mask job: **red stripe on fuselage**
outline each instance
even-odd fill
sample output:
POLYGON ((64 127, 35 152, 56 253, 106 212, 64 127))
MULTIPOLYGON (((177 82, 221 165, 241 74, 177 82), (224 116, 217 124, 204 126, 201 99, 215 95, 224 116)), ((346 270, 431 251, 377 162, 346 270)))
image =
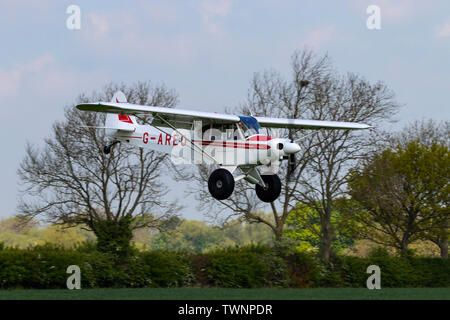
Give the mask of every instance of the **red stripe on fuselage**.
POLYGON ((264 150, 270 149, 270 146, 266 144, 262 144, 246 143, 234 141, 228 141, 206 140, 193 140, 194 143, 201 143, 203 147, 204 146, 210 146, 228 148, 249 149, 266 149, 264 150))
MULTIPOLYGON (((228 141, 206 140, 194 140, 191 142, 197 143, 201 143, 202 146, 208 146, 228 148, 246 149, 250 149, 265 150, 270 149, 270 146, 266 144, 262 144, 248 143, 233 141, 228 141)), ((119 136, 117 137, 124 138, 141 139, 144 137, 132 136, 119 136)), ((152 139, 151 140, 157 139, 153 136, 152 136, 148 138, 152 139)))
POLYGON ((138 139, 142 139, 143 137, 129 136, 119 136, 117 137, 124 138, 131 138, 138 139))

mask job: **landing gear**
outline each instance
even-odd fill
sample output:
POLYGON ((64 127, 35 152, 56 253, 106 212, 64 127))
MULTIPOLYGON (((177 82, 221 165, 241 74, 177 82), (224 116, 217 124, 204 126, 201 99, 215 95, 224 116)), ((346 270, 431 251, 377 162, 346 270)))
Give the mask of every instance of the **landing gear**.
MULTIPOLYGON (((259 171, 255 168, 250 169, 252 170, 244 171, 243 175, 237 176, 236 181, 243 179, 255 184, 256 193, 259 199, 264 202, 273 202, 278 198, 281 192, 281 182, 279 178, 276 174, 268 175, 260 175, 259 171), (261 184, 265 184, 265 187, 262 187, 261 184)), ((233 193, 235 184, 235 179, 228 169, 220 168, 212 172, 208 181, 208 188, 211 195, 218 200, 225 200, 233 193)))
POLYGON ((212 172, 209 178, 208 183, 208 189, 212 196, 218 200, 223 200, 228 198, 232 194, 235 185, 235 181, 233 176, 227 169, 220 168, 212 172))
POLYGON ((266 202, 272 202, 276 200, 280 194, 281 190, 281 182, 278 176, 276 175, 262 175, 261 177, 266 185, 266 188, 264 188, 258 184, 257 183, 255 189, 258 197, 261 201, 266 202))
POLYGON ((111 143, 112 144, 106 145, 104 146, 103 151, 105 154, 109 154, 111 152, 111 148, 116 144, 120 142, 120 141, 117 140, 111 143))

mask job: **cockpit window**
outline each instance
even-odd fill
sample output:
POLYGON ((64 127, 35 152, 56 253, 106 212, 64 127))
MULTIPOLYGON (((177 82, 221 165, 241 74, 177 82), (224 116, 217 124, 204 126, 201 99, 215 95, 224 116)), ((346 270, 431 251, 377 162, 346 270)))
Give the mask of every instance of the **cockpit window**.
POLYGON ((254 134, 258 134, 261 127, 255 118, 251 116, 239 116, 243 129, 245 136, 249 136, 254 134))

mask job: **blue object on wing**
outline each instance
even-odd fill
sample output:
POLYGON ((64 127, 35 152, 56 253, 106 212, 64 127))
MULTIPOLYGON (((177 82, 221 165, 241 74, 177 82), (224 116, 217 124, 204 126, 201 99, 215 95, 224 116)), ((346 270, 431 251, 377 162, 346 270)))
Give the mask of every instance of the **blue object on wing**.
POLYGON ((261 128, 258 122, 254 117, 250 116, 239 116, 241 122, 245 129, 253 131, 251 130, 253 130, 257 133, 259 133, 259 129, 261 128))

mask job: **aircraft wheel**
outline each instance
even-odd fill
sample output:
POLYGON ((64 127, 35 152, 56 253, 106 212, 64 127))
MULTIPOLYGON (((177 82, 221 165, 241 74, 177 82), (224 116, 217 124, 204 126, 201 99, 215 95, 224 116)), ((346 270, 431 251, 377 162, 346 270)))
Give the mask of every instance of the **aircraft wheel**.
POLYGON ((267 187, 266 189, 261 186, 257 183, 255 189, 258 197, 261 201, 266 202, 272 202, 276 200, 279 196, 281 191, 281 182, 278 176, 276 175, 263 175, 261 176, 267 187))
POLYGON ((223 200, 228 198, 232 193, 234 189, 235 183, 233 175, 229 171, 225 169, 220 168, 213 171, 210 176, 208 182, 208 187, 209 191, 213 197, 219 200, 223 200))

